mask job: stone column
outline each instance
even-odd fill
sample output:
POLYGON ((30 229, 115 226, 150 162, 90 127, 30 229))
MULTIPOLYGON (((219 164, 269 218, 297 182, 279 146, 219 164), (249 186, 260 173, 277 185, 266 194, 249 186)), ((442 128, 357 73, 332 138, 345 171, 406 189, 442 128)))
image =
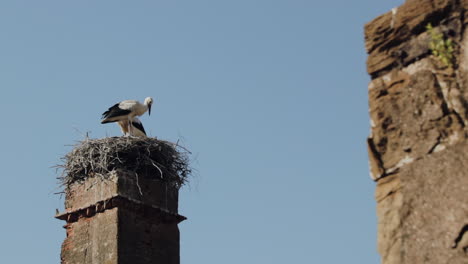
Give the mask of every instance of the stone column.
POLYGON ((407 0, 404 4, 373 20, 365 26, 366 49, 368 53, 367 69, 372 79, 368 86, 371 130, 368 143, 371 177, 377 183, 376 192, 378 223, 378 249, 384 264, 445 263, 468 263, 468 160, 467 124, 468 118, 468 64, 467 55, 468 35, 466 31, 468 0, 407 0))

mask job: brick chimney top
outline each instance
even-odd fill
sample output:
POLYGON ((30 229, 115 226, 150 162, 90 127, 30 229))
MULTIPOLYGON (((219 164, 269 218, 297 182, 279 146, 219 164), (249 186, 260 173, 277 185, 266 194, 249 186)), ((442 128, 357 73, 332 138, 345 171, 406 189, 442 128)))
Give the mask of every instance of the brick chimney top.
POLYGON ((188 163, 188 151, 179 149, 177 144, 150 138, 144 139, 120 137, 84 141, 65 157, 64 172, 60 179, 65 188, 65 211, 56 215, 58 219, 66 221, 67 236, 62 245, 61 263, 93 263, 140 264, 152 263, 179 264, 179 232, 177 224, 187 218, 178 214, 178 191, 187 180, 190 170, 188 163))

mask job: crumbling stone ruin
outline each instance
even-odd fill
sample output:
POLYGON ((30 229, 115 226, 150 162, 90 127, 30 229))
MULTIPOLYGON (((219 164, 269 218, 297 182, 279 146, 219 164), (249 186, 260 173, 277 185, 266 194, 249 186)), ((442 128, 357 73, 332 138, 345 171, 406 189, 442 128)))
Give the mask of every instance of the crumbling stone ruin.
POLYGON ((371 130, 368 140, 368 147, 371 176, 377 185, 375 195, 377 202, 378 226, 378 250, 384 264, 449 263, 468 263, 468 184, 468 31, 468 0, 407 0, 404 4, 376 18, 365 26, 365 45, 368 53, 367 68, 371 81, 368 87, 371 130))

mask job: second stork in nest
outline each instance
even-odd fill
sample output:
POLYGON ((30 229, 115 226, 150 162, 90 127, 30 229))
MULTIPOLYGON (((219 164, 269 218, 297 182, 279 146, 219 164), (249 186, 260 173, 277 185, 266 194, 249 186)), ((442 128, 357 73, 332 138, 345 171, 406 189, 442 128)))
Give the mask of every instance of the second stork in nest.
POLYGON ((139 137, 147 137, 145 130, 142 123, 139 119, 138 117, 134 117, 131 123, 132 130, 131 134, 129 130, 128 120, 122 121, 118 121, 118 125, 119 125, 123 134, 126 135, 134 136, 139 137))

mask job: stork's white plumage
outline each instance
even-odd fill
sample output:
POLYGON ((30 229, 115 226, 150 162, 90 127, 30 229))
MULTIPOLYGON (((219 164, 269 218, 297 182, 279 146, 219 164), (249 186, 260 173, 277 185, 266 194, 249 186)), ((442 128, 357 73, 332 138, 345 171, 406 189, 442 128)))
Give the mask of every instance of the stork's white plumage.
POLYGON ((136 117, 134 117, 131 123, 132 129, 132 131, 129 130, 128 120, 123 121, 125 120, 118 121, 118 125, 120 126, 121 130, 124 135, 139 137, 147 137, 146 134, 145 130, 141 121, 136 117))
POLYGON ((102 118, 101 125, 106 123, 124 121, 128 126, 128 130, 130 134, 133 134, 132 127, 132 122, 136 116, 142 116, 147 110, 150 116, 151 111, 151 107, 154 100, 150 97, 146 97, 143 104, 135 100, 125 100, 118 103, 114 105, 102 114, 102 118))

